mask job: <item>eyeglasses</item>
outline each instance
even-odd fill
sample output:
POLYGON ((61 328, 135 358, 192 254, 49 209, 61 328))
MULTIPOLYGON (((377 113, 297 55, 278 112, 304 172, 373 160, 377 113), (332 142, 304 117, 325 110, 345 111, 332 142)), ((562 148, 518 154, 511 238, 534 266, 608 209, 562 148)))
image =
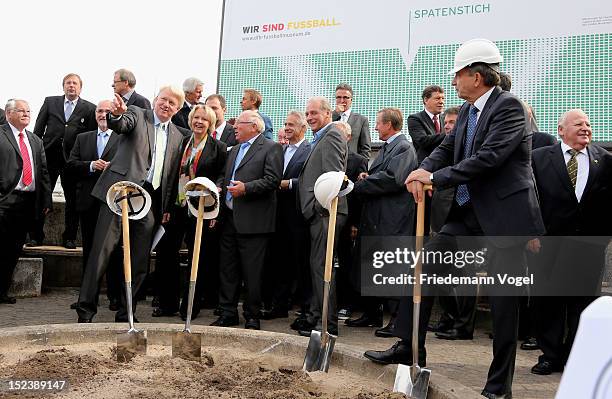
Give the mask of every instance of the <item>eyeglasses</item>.
POLYGON ((353 97, 347 96, 336 96, 336 99, 339 100, 349 100, 353 97))
POLYGON ((254 122, 250 121, 237 121, 236 124, 254 124, 254 122))
POLYGON ((126 81, 120 80, 114 80, 113 82, 114 84, 124 82, 126 81))

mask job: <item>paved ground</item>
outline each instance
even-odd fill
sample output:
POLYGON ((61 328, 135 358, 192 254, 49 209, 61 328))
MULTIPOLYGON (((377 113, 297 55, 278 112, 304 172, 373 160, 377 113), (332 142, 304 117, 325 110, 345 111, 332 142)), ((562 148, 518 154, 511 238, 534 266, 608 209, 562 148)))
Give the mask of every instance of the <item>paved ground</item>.
MULTIPOLYGON (((478 327, 473 341, 445 341, 437 339, 432 334, 428 335, 427 345, 428 349, 428 365, 434 373, 438 372, 479 392, 483 386, 491 357, 491 341, 487 335, 487 325, 478 327)), ((68 323, 76 322, 76 313, 68 307, 76 298, 77 294, 75 290, 59 290, 45 293, 42 297, 35 298, 19 299, 16 305, 0 305, 0 327, 12 327, 26 325, 68 323)), ((530 373, 531 366, 536 363, 539 352, 518 351, 513 389, 514 399, 542 399, 553 398, 560 380, 560 373, 549 376, 537 376, 530 373)), ((339 341, 361 349, 386 349, 394 343, 395 339, 383 339, 374 337, 372 328, 357 329, 341 326, 339 341)), ((152 318, 150 301, 140 301, 136 317, 142 322, 156 322, 181 323, 180 318, 152 318)), ((291 334, 295 333, 288 327, 291 319, 279 319, 271 321, 262 321, 262 329, 291 334)), ((115 313, 108 310, 106 298, 102 298, 98 314, 94 320, 100 322, 113 322, 115 313)), ((211 310, 203 310, 200 316, 192 323, 207 325, 215 319, 211 310)))

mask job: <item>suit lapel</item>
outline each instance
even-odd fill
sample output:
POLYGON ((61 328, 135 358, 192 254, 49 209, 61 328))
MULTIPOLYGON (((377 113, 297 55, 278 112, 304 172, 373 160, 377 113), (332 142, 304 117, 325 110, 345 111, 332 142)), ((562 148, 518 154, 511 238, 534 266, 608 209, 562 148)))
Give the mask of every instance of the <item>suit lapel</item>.
POLYGON ((2 128, 8 140, 12 145, 18 154, 21 156, 21 152, 19 148, 18 144, 10 127, 8 124, 2 126, 2 128))
POLYGON ((461 109, 457 122, 455 129, 454 157, 455 163, 461 161, 463 150, 463 144, 464 138, 466 134, 467 129, 467 125, 469 114, 469 104, 465 102, 461 109))
POLYGON ((175 157, 178 153, 177 148, 181 148, 181 142, 184 136, 181 133, 173 123, 169 121, 168 126, 168 134, 166 148, 166 152, 164 157, 164 161, 163 176, 165 178, 176 162, 175 157))
POLYGON ((227 141, 227 137, 230 133, 229 123, 228 125, 226 121, 226 125, 223 130, 221 136, 219 139, 224 142, 226 143, 227 141))
POLYGON ((236 169, 237 170, 247 163, 254 155, 258 150, 259 152, 260 147, 263 143, 263 133, 252 143, 254 144, 250 145, 246 153, 240 163, 236 169))
MULTIPOLYGON (((104 159, 112 148, 114 147, 119 139, 119 138, 117 134, 113 132, 110 136, 105 147, 101 156, 104 159)), ((96 153, 97 155, 97 142, 94 144, 96 153)))
POLYGON ((572 198, 576 199, 575 193, 568 173, 567 168, 560 144, 559 144, 550 150, 550 162, 553 168, 557 174, 565 190, 570 194, 572 198))
MULTIPOLYGON (((25 130, 30 146, 32 154, 32 158, 31 160, 33 173, 37 176, 37 155, 39 152, 39 148, 38 150, 37 145, 34 140, 32 132, 25 130)), ((19 154, 21 157, 21 153, 19 150, 19 154)))
POLYGON ((197 172, 197 170, 210 155, 209 155, 213 149, 212 138, 213 137, 209 134, 206 139, 206 143, 198 160, 198 163, 195 168, 197 172))
POLYGON ((155 126, 154 128, 155 121, 153 113, 153 111, 147 110, 146 109, 145 113, 148 123, 146 123, 148 139, 149 139, 149 151, 150 149, 149 156, 151 157, 154 152, 155 138, 155 126))
POLYGON ((599 155, 595 149, 588 146, 587 149, 587 153, 589 157, 589 170, 587 182, 584 189, 583 193, 582 198, 584 198, 586 193, 588 193, 592 186, 595 181, 596 181, 600 171, 599 164, 599 155))
POLYGON ((307 146, 308 143, 305 139, 296 150, 286 167, 284 174, 288 174, 287 173, 293 166, 297 161, 307 146))
POLYGON ((79 114, 84 105, 82 104, 83 100, 79 97, 76 102, 76 104, 68 120, 69 121, 79 117, 79 114))
POLYGON ((436 134, 435 129, 435 127, 432 120, 429 116, 425 110, 423 110, 419 115, 422 120, 426 125, 428 128, 430 134, 436 134))

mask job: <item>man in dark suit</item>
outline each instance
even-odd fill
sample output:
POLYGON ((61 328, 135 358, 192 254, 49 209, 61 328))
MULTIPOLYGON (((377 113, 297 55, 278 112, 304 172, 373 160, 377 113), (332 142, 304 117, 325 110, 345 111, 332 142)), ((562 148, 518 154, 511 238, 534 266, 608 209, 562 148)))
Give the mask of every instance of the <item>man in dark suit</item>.
MULTIPOLYGON (((312 328, 321 329, 321 319, 323 300, 323 282, 329 214, 327 210, 316 201, 314 194, 314 185, 318 177, 325 172, 336 171, 345 171, 348 149, 346 141, 343 135, 332 123, 332 110, 328 101, 322 97, 314 97, 308 101, 306 109, 306 119, 313 132, 314 138, 311 144, 312 149, 304 164, 298 179, 298 198, 302 214, 309 226, 310 236, 310 267, 312 286, 312 296, 310 308, 310 313, 307 318, 293 324, 292 328, 297 329, 301 335, 309 336, 312 328)), ((334 269, 331 284, 329 310, 329 332, 335 335, 338 333, 334 269)), ((340 197, 338 201, 338 212, 336 222, 336 236, 334 242, 338 242, 339 234, 346 222, 348 211, 346 197, 340 197)))
MULTIPOLYGON (((78 135, 67 164, 67 171, 74 177, 76 184, 76 196, 77 204, 76 209, 80 217, 83 252, 83 269, 84 271, 92 247, 96 225, 101 204, 98 200, 91 196, 91 192, 102 172, 108 167, 116 152, 119 136, 108 128, 106 117, 111 109, 111 100, 102 100, 96 108, 96 119, 98 126, 97 130, 83 133, 78 135)), ((107 290, 107 295, 110 301, 110 309, 114 311, 118 310, 121 291, 121 257, 114 257, 106 272, 107 290)))
POLYGON ((426 86, 422 93, 422 100, 425 108, 420 112, 410 115, 407 120, 409 133, 412 138, 413 143, 417 152, 418 162, 421 162, 441 143, 445 136, 443 131, 444 121, 442 114, 444 107, 445 97, 443 88, 436 85, 426 86))
POLYGON ((0 304, 12 304, 16 302, 15 298, 7 296, 11 284, 14 270, 23 246, 27 232, 34 220, 35 216, 47 213, 51 206, 51 190, 42 140, 25 129, 30 121, 30 109, 28 103, 22 100, 9 100, 6 106, 6 113, 7 123, 0 125, 0 252, 2 256, 0 262, 0 304))
POLYGON ((193 77, 189 77, 183 83, 183 89, 185 96, 185 101, 182 107, 177 114, 173 116, 172 121, 175 125, 185 129, 190 130, 189 123, 189 114, 194 106, 199 103, 202 96, 203 88, 203 83, 200 79, 193 77))
MULTIPOLYGON (((78 226, 78 215, 76 211, 76 189, 75 184, 71 176, 65 173, 65 166, 77 136, 80 133, 96 129, 97 125, 95 119, 95 105, 79 97, 82 89, 82 80, 78 75, 71 73, 64 77, 63 82, 64 95, 46 97, 37 118, 34 129, 34 134, 43 139, 52 190, 55 185, 60 176, 65 200, 65 226, 63 234, 63 244, 66 248, 74 249, 78 226)), ((30 234, 30 245, 41 245, 44 238, 43 228, 44 224, 44 217, 37 222, 30 234)))
POLYGON ((558 131, 562 143, 541 148, 533 152, 533 164, 542 216, 549 237, 543 237, 537 266, 533 270, 537 282, 545 282, 552 287, 550 292, 543 290, 534 298, 537 341, 543 353, 530 371, 535 374, 546 375, 563 370, 575 337, 581 312, 601 293, 601 278, 605 264, 605 251, 610 235, 612 222, 607 212, 602 212, 610 203, 610 185, 612 169, 612 156, 604 149, 592 143, 592 128, 588 117, 582 110, 573 109, 564 113, 559 120, 558 131), (602 242, 597 242, 592 239, 597 236, 603 238, 602 242))
POLYGON ((264 122, 256 111, 243 111, 236 121, 236 136, 240 145, 234 146, 229 155, 226 167, 222 195, 224 218, 221 236, 219 305, 223 313, 211 326, 233 326, 238 324, 238 312, 237 307, 240 294, 241 284, 244 280, 246 295, 243 307, 246 329, 260 330, 261 290, 261 280, 268 241, 275 230, 277 201, 276 192, 281 180, 283 165, 282 146, 262 136, 265 129, 264 122))
POLYGON ((117 70, 114 74, 113 82, 112 86, 115 93, 120 95, 127 106, 133 105, 150 111, 151 107, 149 100, 135 91, 136 81, 135 75, 130 71, 124 68, 117 70))
POLYGON ((371 143, 369 123, 367 117, 352 111, 353 89, 349 84, 341 83, 336 87, 335 96, 336 106, 332 116, 332 120, 346 122, 351 126, 351 139, 347 147, 352 151, 359 154, 368 159, 370 158, 371 143))
POLYGON ((277 193, 278 203, 276 220, 275 245, 270 245, 271 268, 266 274, 270 276, 271 299, 272 305, 270 310, 262 313, 263 319, 284 318, 288 317, 289 303, 293 288, 296 287, 297 300, 305 311, 305 304, 309 302, 310 286, 310 279, 308 263, 308 243, 309 239, 307 226, 297 205, 297 199, 298 177, 311 148, 310 144, 304 137, 307 128, 307 124, 304 114, 298 111, 290 111, 285 119, 284 131, 288 144, 283 145, 284 157, 283 174, 277 193))
MULTIPOLYGON (((346 196, 348 208, 347 220, 340 234, 338 244, 338 255, 337 292, 339 310, 338 315, 339 320, 345 320, 351 317, 353 305, 355 305, 359 296, 351 282, 354 270, 354 245, 358 229, 361 210, 361 200, 351 192, 346 196)), ((350 181, 357 181, 358 177, 361 173, 366 172, 368 167, 368 159, 361 155, 353 151, 349 148, 347 159, 346 175, 350 181)), ((336 121, 332 124, 343 133, 345 139, 349 144, 352 137, 352 127, 346 122, 336 121)))
POLYGON ((236 140, 234 127, 225 120, 226 104, 225 98, 219 94, 212 94, 206 98, 205 103, 208 106, 212 108, 216 115, 216 127, 213 133, 213 137, 227 144, 229 150, 238 143, 236 140))
MULTIPOLYGON (((134 295, 138 292, 146 277, 153 234, 159 225, 168 221, 170 207, 176 200, 179 168, 181 155, 180 150, 184 137, 170 119, 181 107, 184 99, 182 90, 169 86, 163 86, 156 98, 153 110, 144 110, 135 106, 127 107, 119 95, 115 93, 115 99, 111 106, 111 113, 107 114, 108 127, 121 136, 115 156, 102 173, 92 191, 94 197, 105 203, 108 190, 113 184, 122 181, 131 181, 141 186, 150 193, 152 200, 151 209, 144 218, 137 220, 130 220, 130 230, 134 237, 139 237, 131 241, 132 275, 132 285, 134 295)), ((97 296, 100 279, 106 268, 111 254, 120 243, 121 237, 121 218, 115 214, 104 204, 100 209, 92 247, 81 286, 77 311, 80 322, 90 322, 97 311, 97 296)), ((121 306, 115 317, 115 321, 127 321, 127 314, 125 296, 123 294, 121 306)), ((132 305, 136 307, 136 299, 132 305)))
POLYGON ((5 112, 1 107, 0 109, 0 125, 4 125, 6 122, 5 112))
MULTIPOLYGON (((499 63, 503 60, 496 45, 485 39, 473 39, 461 45, 455 55, 454 77, 453 82, 459 97, 466 100, 460 111, 455 128, 420 166, 410 174, 406 182, 416 201, 424 200, 423 184, 433 184, 434 188, 457 186, 454 203, 440 233, 428 241, 425 250, 457 250, 457 236, 487 236, 481 241, 487 248, 489 275, 505 274, 521 277, 525 272, 524 248, 529 237, 542 235, 544 228, 538 205, 533 173, 530 160, 530 137, 525 109, 520 100, 508 92, 503 92, 499 87, 499 63)), ((496 285, 494 290, 489 290, 493 327, 493 359, 482 395, 488 398, 510 398, 516 352, 519 298, 523 288, 507 285, 496 285)), ((367 351, 366 356, 373 360, 383 362, 410 362, 412 355, 409 342, 412 334, 412 302, 406 297, 398 318, 395 334, 403 339, 385 352, 367 351)), ((419 362, 425 364, 425 334, 434 298, 423 297, 419 327, 419 362)), ((424 263, 423 272, 449 273, 449 268, 439 264, 424 263)))

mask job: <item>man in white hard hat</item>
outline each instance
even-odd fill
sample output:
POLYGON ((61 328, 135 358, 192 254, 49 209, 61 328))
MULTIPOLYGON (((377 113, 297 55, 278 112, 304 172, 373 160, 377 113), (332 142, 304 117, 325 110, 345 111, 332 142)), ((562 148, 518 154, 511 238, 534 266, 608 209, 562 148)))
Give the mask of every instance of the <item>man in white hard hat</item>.
MULTIPOLYGON (((453 84, 460 98, 466 100, 460 111, 455 128, 406 180, 407 187, 417 201, 424 201, 424 184, 433 184, 434 189, 456 186, 454 202, 440 232, 427 243, 425 250, 441 248, 457 248, 457 236, 485 236, 478 240, 487 247, 489 276, 508 275, 519 276, 525 273, 524 247, 530 238, 543 234, 544 228, 538 205, 530 155, 529 132, 526 113, 521 101, 513 95, 500 89, 499 67, 502 57, 496 45, 487 39, 473 39, 460 46, 455 55, 453 84)), ((519 298, 521 292, 517 287, 497 284, 489 292, 493 323, 493 358, 482 395, 488 398, 510 398, 516 353, 519 298)), ((401 309, 396 325, 404 325, 403 339, 387 351, 376 353, 379 361, 406 362, 405 355, 412 355, 408 343, 411 336, 412 308, 411 304, 401 309)), ((434 298, 423 298, 419 333, 424 337, 434 298)), ((426 263, 422 266, 424 273, 450 274, 452 267, 426 263)), ((423 352, 420 361, 424 363, 424 339, 419 342, 419 352, 423 352)))

